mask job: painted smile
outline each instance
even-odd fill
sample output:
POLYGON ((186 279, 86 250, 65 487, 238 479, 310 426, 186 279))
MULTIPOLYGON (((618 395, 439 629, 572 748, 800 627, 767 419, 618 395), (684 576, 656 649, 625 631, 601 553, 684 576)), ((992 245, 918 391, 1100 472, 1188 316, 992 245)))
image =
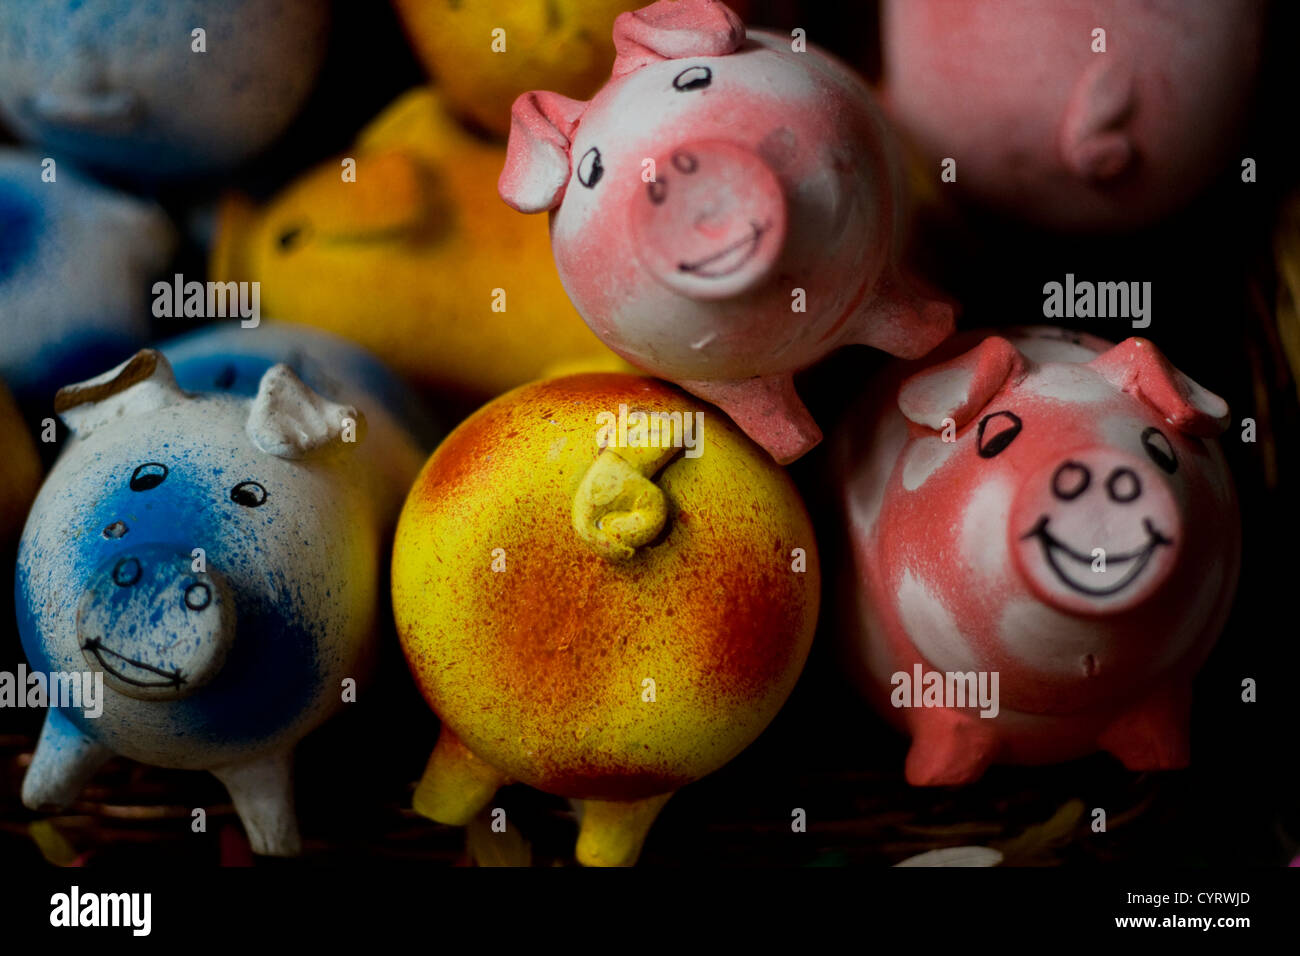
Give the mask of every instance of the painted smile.
POLYGON ((679 271, 708 279, 724 278, 733 274, 745 266, 758 250, 762 237, 769 227, 752 221, 749 235, 724 249, 705 258, 691 263, 683 262, 678 265, 679 271))
POLYGON ((1124 570, 1122 576, 1112 584, 1099 588, 1084 583, 1085 579, 1076 575, 1096 576, 1099 572, 1093 571, 1094 556, 1079 553, 1053 536, 1048 530, 1049 518, 1043 515, 1030 531, 1022 536, 1022 540, 1036 539, 1040 542, 1046 561, 1061 582, 1075 591, 1093 597, 1107 597, 1123 591, 1141 575, 1155 552, 1161 546, 1173 545, 1173 541, 1160 533, 1153 525, 1150 519, 1143 519, 1143 526, 1148 538, 1146 545, 1128 552, 1115 554, 1107 552, 1104 557, 1107 577, 1111 570, 1124 570))
POLYGON ((28 99, 27 105, 29 113, 41 122, 60 126, 84 128, 106 132, 121 131, 134 127, 140 116, 140 101, 134 94, 124 91, 62 93, 45 90, 28 99))
POLYGON ((82 650, 91 652, 104 670, 123 682, 134 686, 151 688, 164 687, 178 687, 187 682, 179 669, 169 671, 124 656, 104 647, 98 639, 90 639, 82 646, 82 650), (111 664, 105 657, 113 659, 111 664))

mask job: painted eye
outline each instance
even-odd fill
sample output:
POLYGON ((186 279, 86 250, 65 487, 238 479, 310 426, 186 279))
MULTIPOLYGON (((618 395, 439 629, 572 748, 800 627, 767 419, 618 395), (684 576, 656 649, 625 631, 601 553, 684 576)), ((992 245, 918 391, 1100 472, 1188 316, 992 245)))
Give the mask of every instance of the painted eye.
POLYGON ((214 379, 214 387, 224 391, 231 389, 237 378, 237 371, 234 365, 226 364, 220 371, 214 379))
POLYGON ((666 201, 667 193, 667 183, 662 180, 658 180, 649 183, 647 187, 650 200, 654 205, 661 205, 666 201))
POLYGON ((112 574, 113 582, 121 587, 132 587, 139 581, 142 574, 142 567, 140 561, 134 557, 127 557, 118 561, 114 567, 112 574))
POLYGON ((1128 468, 1117 468, 1109 477, 1107 481, 1107 490, 1111 498, 1118 503, 1129 503, 1141 496, 1142 490, 1140 479, 1134 471, 1128 468))
POLYGON ((577 173, 579 181, 587 188, 594 188, 604 175, 604 168, 602 163, 601 154, 598 148, 592 147, 584 154, 579 163, 577 173))
POLYGON ((691 174, 697 171, 699 163, 696 157, 688 153, 675 153, 672 158, 672 165, 680 172, 687 174, 691 174))
POLYGON ((277 243, 282 252, 288 252, 302 245, 310 235, 310 228, 305 225, 295 225, 287 228, 278 235, 277 243))
POLYGON ((673 88, 680 92, 692 91, 709 87, 712 82, 712 72, 710 68, 702 66, 695 66, 687 69, 680 73, 673 81, 673 88))
POLYGON ((141 492, 151 490, 162 484, 169 474, 169 469, 163 463, 151 462, 138 466, 133 472, 129 481, 129 486, 132 491, 141 492))
POLYGON ((257 482, 247 481, 238 484, 231 490, 230 495, 231 500, 244 507, 252 508, 261 506, 266 501, 267 495, 266 489, 257 482))
POLYGON ((196 582, 189 585, 184 594, 184 603, 188 609, 197 611, 202 610, 209 606, 211 602, 211 588, 203 582, 196 582))
POLYGON ((1167 437, 1157 427, 1148 427, 1141 433, 1141 442, 1149 457, 1165 472, 1172 474, 1177 470, 1178 464, 1172 445, 1167 437))
POLYGON ((1052 481, 1052 489, 1054 494, 1062 500, 1069 501, 1078 497, 1086 491, 1091 481, 1091 471, 1081 463, 1073 461, 1066 461, 1054 473, 1052 481))
POLYGON ((1018 416, 1008 411, 999 411, 985 416, 979 423, 977 442, 977 452, 981 458, 989 459, 995 457, 1007 448, 1018 437, 1024 425, 1018 416))

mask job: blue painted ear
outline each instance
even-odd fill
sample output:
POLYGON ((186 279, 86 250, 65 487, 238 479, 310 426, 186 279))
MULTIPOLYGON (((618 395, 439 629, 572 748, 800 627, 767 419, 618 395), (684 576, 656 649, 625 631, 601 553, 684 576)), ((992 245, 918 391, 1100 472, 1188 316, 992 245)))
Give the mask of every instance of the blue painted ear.
POLYGON ((170 363, 159 351, 145 348, 117 367, 97 377, 60 389, 55 398, 55 411, 75 435, 82 436, 110 421, 155 410, 190 398, 177 384, 170 363))
POLYGON ((355 407, 338 404, 324 398, 304 384, 287 364, 278 364, 265 371, 250 409, 245 431, 262 452, 286 459, 300 459, 317 452, 355 444, 361 440, 365 427, 364 417, 355 407))

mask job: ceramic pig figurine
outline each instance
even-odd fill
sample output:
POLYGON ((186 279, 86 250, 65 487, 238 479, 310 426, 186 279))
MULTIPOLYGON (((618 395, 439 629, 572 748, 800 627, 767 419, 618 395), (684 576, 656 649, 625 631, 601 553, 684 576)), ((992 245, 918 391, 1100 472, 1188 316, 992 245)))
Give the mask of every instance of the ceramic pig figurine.
POLYGON ((356 182, 342 181, 338 159, 307 172, 260 211, 238 196, 224 202, 209 272, 216 281, 259 281, 262 308, 268 315, 333 331, 371 349, 394 370, 426 386, 450 389, 482 399, 543 376, 554 366, 570 364, 609 368, 624 364, 591 333, 573 308, 554 272, 544 223, 523 223, 497 197, 496 180, 505 150, 464 130, 449 113, 437 89, 424 87, 405 93, 365 129, 348 155, 356 161, 356 182), (375 321, 376 303, 383 303, 383 321, 375 321))
POLYGON ((899 0, 885 0, 882 37, 888 110, 926 156, 936 180, 943 160, 955 159, 955 180, 947 187, 976 202, 1051 228, 1109 231, 1147 224, 1181 207, 1227 165, 1247 111, 1261 53, 1266 0, 899 0))
MULTIPOLYGON (((609 62, 616 53, 609 35, 616 16, 642 5, 641 0, 478 0, 474 3, 431 3, 426 0, 394 0, 394 6, 417 53, 436 81, 453 111, 480 129, 505 138, 509 131, 512 104, 519 94, 539 86, 573 97, 590 96, 607 79, 609 62)), ((737 0, 731 5, 743 15, 748 0, 737 0)))
POLYGON ((1039 328, 964 338, 966 352, 888 382, 849 420, 835 454, 852 553, 851 614, 859 628, 851 649, 875 704, 913 737, 905 774, 913 785, 966 784, 994 763, 1035 764, 1068 760, 1102 749, 1137 771, 1186 766, 1191 683, 1225 622, 1239 570, 1240 528, 1234 488, 1215 438, 1229 422, 1227 404, 1173 368, 1150 341, 1134 337, 1114 346, 1095 337, 1039 328))
POLYGON ((576 858, 585 865, 631 865, 659 810, 677 789, 718 769, 752 742, 780 709, 803 667, 815 629, 821 583, 812 526, 790 478, 727 419, 662 382, 630 375, 589 374, 525 385, 487 405, 456 429, 432 456, 412 488, 398 526, 392 565, 393 607, 402 644, 416 680, 443 725, 414 801, 415 810, 441 823, 464 825, 485 807, 500 786, 514 780, 582 803, 576 858))
POLYGON ((35 153, 0 147, 0 372, 23 404, 40 405, 43 412, 58 385, 88 375, 108 361, 126 357, 147 339, 150 311, 150 278, 165 269, 177 240, 169 220, 159 207, 93 184, 66 167, 56 166, 54 182, 42 182, 42 157, 35 153))
POLYGON ((901 176, 891 139, 864 83, 821 51, 793 52, 790 37, 747 31, 733 12, 714 0, 664 0, 616 20, 614 77, 589 103, 539 91, 518 98, 500 191, 507 204, 523 212, 551 211, 552 246, 561 279, 582 316, 603 341, 633 364, 719 405, 780 463, 796 459, 820 441, 821 433, 794 391, 792 376, 843 344, 865 343, 908 358, 923 355, 951 332, 952 308, 914 292, 896 264, 902 228, 901 176))
MULTIPOLYGON (((291 856, 300 847, 291 789, 291 754, 296 743, 342 704, 346 679, 363 679, 384 600, 379 587, 386 532, 422 455, 364 382, 346 381, 348 366, 328 365, 328 353, 310 363, 331 370, 329 398, 308 387, 289 365, 266 360, 261 328, 233 333, 246 341, 230 349, 229 330, 216 330, 207 346, 181 342, 176 370, 161 352, 146 349, 108 373, 60 391, 55 407, 73 434, 37 497, 20 544, 15 592, 22 642, 33 671, 90 674, 104 686, 99 715, 76 705, 50 708, 21 795, 30 809, 65 808, 101 764, 114 753, 157 766, 209 770, 227 787, 256 853, 291 856), (203 384, 220 350, 232 369, 226 385, 183 391, 177 378, 203 384), (248 374, 259 362, 265 367, 248 395, 248 374)), ((314 355, 311 337, 299 337, 289 359, 300 362, 314 355)))
POLYGON ((326 52, 329 0, 43 0, 0 4, 0 115, 20 137, 58 155, 137 181, 177 178, 232 168, 266 146, 287 127, 310 92, 326 52))

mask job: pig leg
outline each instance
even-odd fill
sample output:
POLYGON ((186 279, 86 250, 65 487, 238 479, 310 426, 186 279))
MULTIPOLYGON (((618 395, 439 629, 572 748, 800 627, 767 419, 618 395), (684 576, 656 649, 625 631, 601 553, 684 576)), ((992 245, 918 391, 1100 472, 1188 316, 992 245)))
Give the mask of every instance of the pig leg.
POLYGON ((248 762, 217 768, 210 770, 230 793, 235 809, 247 832, 252 850, 257 854, 269 856, 295 856, 301 852, 301 843, 294 807, 292 780, 292 749, 286 750, 248 762))
POLYGON ((904 359, 915 359, 927 354, 952 334, 955 324, 955 311, 952 306, 900 276, 882 283, 872 301, 860 315, 851 341, 871 347, 904 359))
POLYGON ((59 709, 50 709, 47 713, 32 762, 23 780, 21 798, 26 808, 45 812, 62 810, 71 804, 92 776, 113 755, 110 750, 81 733, 59 709))
POLYGON ((997 738, 989 720, 946 708, 932 708, 915 711, 909 716, 913 742, 906 758, 905 777, 912 786, 951 786, 968 784, 979 778, 996 757, 999 747, 997 738))
POLYGON ((1130 770, 1160 770, 1186 768, 1190 759, 1189 728, 1191 703, 1189 686, 1164 687, 1112 722, 1099 736, 1098 745, 1118 758, 1130 770))
POLYGON ((766 450, 780 464, 788 464, 808 452, 822 440, 822 433, 795 391, 792 375, 783 375, 728 382, 704 381, 682 381, 681 387, 721 408, 752 439, 766 450))
POLYGON ((445 723, 423 776, 414 793, 413 807, 420 814, 437 822, 457 826, 467 825, 491 799, 500 787, 510 782, 508 777, 472 753, 445 723))
POLYGON ((635 863, 651 826, 662 808, 674 793, 670 793, 631 801, 611 801, 590 799, 582 801, 582 815, 576 851, 576 860, 584 866, 630 866, 635 863))

